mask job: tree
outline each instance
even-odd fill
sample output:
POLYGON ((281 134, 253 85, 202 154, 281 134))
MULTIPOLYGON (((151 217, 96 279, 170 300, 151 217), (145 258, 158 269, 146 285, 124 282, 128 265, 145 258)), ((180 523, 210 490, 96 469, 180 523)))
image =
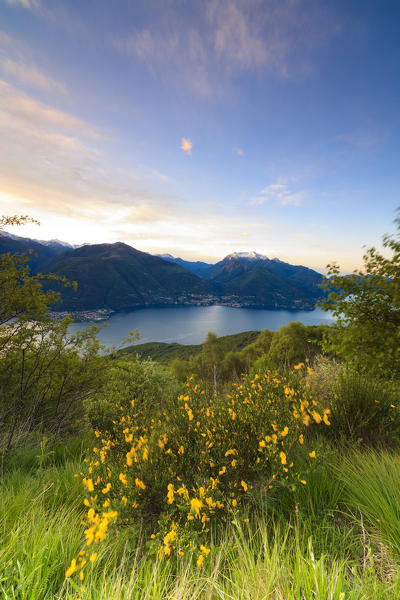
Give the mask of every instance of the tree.
MULTIPOLYGON (((18 433, 25 436, 34 430, 49 431, 59 434, 70 430, 82 415, 83 400, 101 383, 103 370, 99 366, 104 360, 99 355, 99 345, 95 337, 96 327, 89 328, 72 336, 68 335, 69 318, 58 323, 48 316, 48 306, 56 301, 59 295, 53 291, 43 292, 40 275, 32 276, 29 270, 29 256, 8 253, 0 256, 0 455, 6 456, 12 448, 18 433)), ((1 217, 0 228, 6 225, 17 225, 34 220, 27 217, 1 217)))
POLYGON ((336 318, 336 322, 325 339, 324 348, 334 352, 349 364, 362 371, 390 378, 398 378, 400 374, 400 216, 395 221, 397 228, 397 235, 383 236, 383 247, 389 251, 387 257, 373 247, 369 248, 364 255, 364 268, 350 275, 340 275, 339 265, 328 265, 328 275, 323 284, 329 295, 319 303, 324 310, 331 311, 336 318))
POLYGON ((201 376, 203 380, 212 382, 214 396, 217 392, 217 382, 219 378, 219 372, 223 358, 223 351, 218 343, 218 339, 216 334, 210 331, 202 345, 202 353, 197 357, 199 361, 201 376))
POLYGON ((272 339, 269 351, 267 355, 270 362, 276 367, 291 367, 295 364, 307 360, 312 360, 317 354, 322 352, 321 345, 323 334, 327 329, 323 326, 307 326, 298 321, 296 322, 291 322, 286 325, 282 326, 272 339))

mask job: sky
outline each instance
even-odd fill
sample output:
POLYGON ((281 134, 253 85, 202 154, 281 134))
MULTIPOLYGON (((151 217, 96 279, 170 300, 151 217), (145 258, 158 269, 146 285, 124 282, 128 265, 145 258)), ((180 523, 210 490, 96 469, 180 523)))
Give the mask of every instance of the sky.
POLYGON ((235 251, 252 251, 322 271, 334 260, 347 272, 362 265, 363 246, 379 246, 384 233, 393 233, 400 188, 400 2, 396 0, 12 0, 0 0, 0 214, 28 214, 41 222, 12 229, 14 234, 46 240, 56 238, 75 244, 124 242, 147 253, 168 253, 187 259, 214 262, 235 251))

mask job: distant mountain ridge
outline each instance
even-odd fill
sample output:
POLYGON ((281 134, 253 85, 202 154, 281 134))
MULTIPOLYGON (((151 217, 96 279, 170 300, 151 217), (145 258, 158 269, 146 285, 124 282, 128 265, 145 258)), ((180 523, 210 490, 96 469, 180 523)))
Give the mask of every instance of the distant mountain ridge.
POLYGON ((69 287, 62 291, 64 308, 75 311, 99 308, 118 310, 142 306, 178 304, 192 304, 207 296, 212 286, 189 271, 178 265, 135 249, 123 243, 119 243, 87 245, 57 256, 44 265, 44 270, 67 278, 78 283, 77 293, 69 287))
POLYGON ((247 305, 257 305, 272 308, 313 308, 317 299, 323 295, 319 286, 322 280, 322 275, 313 270, 303 266, 297 266, 283 262, 278 259, 271 259, 255 253, 233 253, 214 265, 208 276, 209 280, 220 287, 224 295, 236 298, 247 305))
POLYGON ((160 254, 159 257, 169 262, 175 263, 185 268, 200 277, 207 277, 213 266, 213 265, 205 262, 199 261, 188 261, 178 257, 178 258, 174 257, 170 254, 160 254))
POLYGON ((30 267, 33 272, 38 272, 44 264, 55 256, 64 252, 68 249, 73 250, 74 246, 58 240, 44 241, 17 236, 4 231, 0 231, 0 254, 9 252, 14 253, 22 253, 30 256, 30 267))
POLYGON ((259 254, 258 253, 254 251, 249 251, 251 252, 234 252, 226 256, 223 260, 235 259, 244 260, 251 260, 249 261, 258 260, 270 260, 266 256, 259 254))
POLYGON ((55 273, 79 284, 76 292, 71 288, 60 289, 64 301, 57 310, 80 311, 99 309, 119 310, 152 305, 202 305, 221 304, 231 306, 263 307, 273 309, 312 309, 322 294, 319 284, 322 280, 322 275, 304 266, 297 266, 253 252, 233 252, 214 265, 199 261, 188 261, 168 255, 154 256, 123 243, 85 245, 78 247, 56 240, 44 242, 0 232, 0 253, 13 252, 31 254, 31 267, 34 272, 55 273))

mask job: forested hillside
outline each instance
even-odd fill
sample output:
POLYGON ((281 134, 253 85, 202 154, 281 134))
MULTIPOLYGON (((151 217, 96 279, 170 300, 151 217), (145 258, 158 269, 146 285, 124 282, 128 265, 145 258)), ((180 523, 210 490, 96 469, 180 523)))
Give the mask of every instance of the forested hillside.
MULTIPOLYGON (((88 244, 75 248, 57 240, 41 242, 3 233, 0 236, 0 253, 19 252, 32 256, 29 265, 33 272, 53 273, 78 285, 64 289, 59 310, 68 311, 81 311, 99 309, 117 310, 154 305, 204 305, 221 304, 231 306, 253 306, 274 309, 313 309, 317 300, 324 296, 321 287, 322 275, 306 267, 293 265, 258 255, 250 259, 244 258, 236 253, 228 256, 214 266, 199 262, 192 263, 171 257, 164 258, 139 251, 126 244, 120 242, 113 244, 88 244)), ((48 281, 45 289, 59 289, 54 282, 48 281)))

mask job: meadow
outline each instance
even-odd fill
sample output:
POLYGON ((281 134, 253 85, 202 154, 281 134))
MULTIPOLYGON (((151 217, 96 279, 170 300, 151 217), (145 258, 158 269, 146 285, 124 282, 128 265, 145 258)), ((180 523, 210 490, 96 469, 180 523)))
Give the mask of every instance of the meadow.
POLYGON ((169 410, 169 427, 162 419, 162 430, 171 436, 164 446, 159 422, 148 428, 147 443, 141 444, 151 405, 149 422, 155 421, 152 403, 174 397, 176 382, 153 363, 138 361, 111 367, 116 371, 97 399, 86 406, 95 430, 65 439, 31 437, 29 443, 16 447, 2 467, 1 479, 0 534, 1 592, 4 599, 146 599, 243 599, 323 599, 394 598, 400 593, 399 563, 400 543, 400 455, 391 437, 398 425, 397 391, 392 388, 379 398, 370 385, 351 374, 332 377, 332 364, 323 360, 311 375, 303 367, 278 379, 273 375, 254 393, 255 373, 242 384, 236 384, 236 402, 232 402, 232 390, 216 399, 212 390, 204 393, 191 382, 189 392, 176 401, 176 415, 169 410), (282 408, 289 377, 301 405, 305 401, 303 384, 315 378, 315 388, 336 378, 348 411, 364 411, 364 416, 371 415, 371 404, 379 408, 354 436, 347 429, 332 401, 326 424, 311 416, 310 424, 294 431, 297 420, 282 408), (112 509, 121 514, 109 520, 107 533, 88 545, 88 529, 97 519, 87 516, 93 506, 101 517, 112 509), (265 424, 272 397, 279 401, 272 409, 271 427, 276 421, 275 406, 280 406, 290 433, 279 422, 280 442, 262 443, 269 425, 265 424), (211 438, 221 445, 201 455, 209 443, 202 444, 203 436, 194 434, 207 422, 207 403, 221 414, 212 418, 211 438), (388 419, 378 449, 365 442, 379 418, 388 419), (218 474, 228 465, 229 476, 210 492, 205 481, 215 470, 208 465, 213 458, 218 474), (169 480, 187 486, 188 496, 178 507, 171 499, 169 480), (207 518, 191 518, 190 499, 209 497, 214 500, 198 509, 207 518), (246 424, 249 435, 254 428, 258 448, 242 435, 246 424), (127 467, 126 448, 136 448, 131 467, 127 467), (131 405, 131 391, 143 402, 143 410, 131 405), (299 438, 304 431, 304 441, 293 451, 293 437, 299 438), (251 405, 241 403, 251 391, 256 398, 251 405), (127 431, 130 415, 136 414, 135 424, 127 431), (261 466, 256 460, 271 446, 261 466), (133 372, 135 389, 126 391, 133 372), (219 435, 230 419, 228 436, 219 435), (93 458, 102 454, 104 458, 96 468, 93 458), (167 537, 174 522, 178 535, 167 537), (201 486, 194 487, 199 476, 205 489, 202 497, 201 486), (225 457, 227 445, 238 451, 225 457), (120 472, 127 473, 127 484, 120 480, 120 472), (117 435, 104 438, 105 428, 117 435), (140 476, 145 490, 134 483, 140 476), (75 558, 77 568, 67 573, 75 558), (284 471, 293 459, 290 475, 284 471), (110 401, 111 387, 117 403, 110 401), (238 401, 246 409, 241 415, 238 401), (243 463, 232 468, 232 460, 243 463), (108 473, 101 475, 101 465, 108 473))
POLYGON ((318 600, 382 599, 400 597, 400 416, 398 294, 400 243, 387 237, 386 245, 395 252, 391 262, 371 249, 366 256, 366 276, 340 276, 334 266, 325 286, 331 288, 324 305, 336 315, 335 325, 312 327, 292 322, 279 330, 219 339, 211 332, 200 348, 176 356, 160 353, 161 362, 130 352, 105 354, 98 344, 95 326, 69 337, 67 319, 57 323, 47 316, 47 307, 57 298, 53 291, 44 291, 39 277, 30 275, 25 256, 2 255, 0 263, 0 593, 5 600, 234 599, 318 600))

